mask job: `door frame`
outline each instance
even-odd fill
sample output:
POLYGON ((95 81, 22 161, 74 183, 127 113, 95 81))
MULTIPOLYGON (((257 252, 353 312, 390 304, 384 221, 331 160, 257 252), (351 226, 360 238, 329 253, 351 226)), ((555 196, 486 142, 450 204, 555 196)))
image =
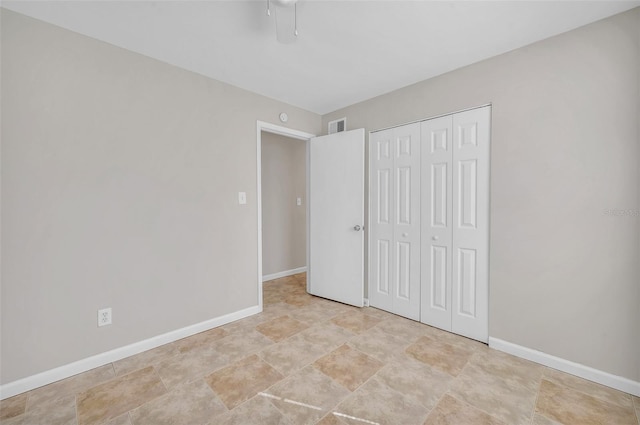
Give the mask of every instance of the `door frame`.
POLYGON ((263 273, 262 266, 263 262, 262 243, 262 180, 261 176, 262 164, 262 140, 261 135, 263 131, 299 140, 305 143, 306 158, 305 163, 305 176, 306 180, 305 201, 306 227, 306 259, 307 273, 309 273, 310 266, 309 261, 309 201, 310 197, 309 182, 309 140, 317 135, 270 123, 257 120, 256 124, 257 136, 257 156, 256 167, 257 189, 256 199, 257 209, 257 237, 258 245, 257 249, 258 291, 258 305, 261 313, 263 310, 263 273))

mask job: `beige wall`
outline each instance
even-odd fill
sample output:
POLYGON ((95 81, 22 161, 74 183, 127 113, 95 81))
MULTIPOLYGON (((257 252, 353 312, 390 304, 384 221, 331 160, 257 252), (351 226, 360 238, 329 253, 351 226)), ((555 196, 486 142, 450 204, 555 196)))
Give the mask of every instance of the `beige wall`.
POLYGON ((262 132, 262 229, 263 275, 267 275, 290 270, 306 266, 306 142, 266 132, 262 132), (300 196, 303 205, 298 206, 295 201, 300 196))
POLYGON ((328 121, 346 116, 350 129, 364 127, 369 131, 492 102, 490 297, 490 335, 637 381, 640 377, 640 231, 638 215, 619 216, 605 215, 605 210, 616 208, 637 211, 640 207, 640 95, 640 8, 590 25, 323 116, 323 131, 328 121))
POLYGON ((319 116, 3 9, 1 25, 2 71, 2 194, 1 383, 6 383, 96 354, 258 304, 256 172, 256 120, 276 122, 279 112, 287 111, 290 127, 313 133, 319 132, 319 116), (95 325, 97 308, 113 307, 113 326, 100 328, 95 325), (238 206, 237 191, 247 191, 248 205, 238 206))

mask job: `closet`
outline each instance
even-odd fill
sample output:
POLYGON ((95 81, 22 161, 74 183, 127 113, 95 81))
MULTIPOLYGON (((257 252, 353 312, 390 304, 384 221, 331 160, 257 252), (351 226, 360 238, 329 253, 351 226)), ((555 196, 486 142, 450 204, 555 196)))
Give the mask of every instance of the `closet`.
POLYGON ((452 332, 485 342, 488 338, 488 269, 490 105, 377 132, 370 133, 369 250, 369 299, 372 306, 452 332))
POLYGON ((421 145, 420 122, 377 132, 370 134, 370 173, 369 184, 370 212, 369 253, 370 258, 369 278, 370 282, 369 299, 370 305, 415 320, 420 320, 420 151, 421 145))

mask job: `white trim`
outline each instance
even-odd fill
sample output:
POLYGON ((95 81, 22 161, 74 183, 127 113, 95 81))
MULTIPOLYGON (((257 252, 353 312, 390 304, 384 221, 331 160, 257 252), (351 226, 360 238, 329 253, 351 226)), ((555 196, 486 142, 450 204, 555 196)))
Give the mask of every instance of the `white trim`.
POLYGON ((72 376, 160 346, 214 328, 261 312, 262 308, 258 306, 253 306, 248 308, 211 319, 128 345, 92 356, 81 360, 5 384, 0 386, 0 400, 67 378, 72 376))
POLYGON ((496 338, 489 337, 489 347, 522 358, 577 376, 633 395, 640 397, 640 382, 635 381, 564 359, 546 353, 522 346, 496 338))
POLYGON ((492 106, 492 103, 488 103, 482 105, 468 108, 459 110, 437 115, 408 122, 400 124, 373 130, 368 133, 373 133, 382 131, 394 128, 421 122, 438 118, 450 115, 458 114, 459 113, 482 108, 489 106, 492 106))
POLYGON ((261 276, 263 282, 293 275, 305 272, 307 271, 307 267, 301 267, 293 269, 261 276))
MULTIPOLYGON (((307 184, 305 204, 307 219, 306 240, 307 238, 307 270, 308 276, 310 265, 308 264, 309 252, 309 211, 308 207, 309 203, 309 166, 308 143, 309 139, 317 136, 313 134, 257 120, 256 124, 257 134, 256 150, 257 154, 256 160, 257 196, 257 237, 258 241, 257 252, 257 256, 258 274, 257 278, 258 286, 258 306, 262 311, 263 303, 263 294, 262 285, 263 281, 262 270, 262 198, 261 193, 262 189, 261 168, 261 135, 262 131, 280 135, 301 140, 305 142, 307 154, 306 175, 307 184)), ((309 279, 307 275, 307 283, 309 279)))

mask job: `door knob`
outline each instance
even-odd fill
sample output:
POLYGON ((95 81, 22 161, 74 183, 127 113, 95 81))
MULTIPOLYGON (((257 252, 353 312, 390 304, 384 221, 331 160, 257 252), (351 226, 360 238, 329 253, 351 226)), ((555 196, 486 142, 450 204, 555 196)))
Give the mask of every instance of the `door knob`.
POLYGON ((359 225, 356 225, 352 228, 356 231, 359 231, 363 228, 359 225))
POLYGON ((436 241, 440 238, 438 236, 434 236, 433 235, 432 240, 436 241))
POLYGON ((402 236, 404 237, 408 237, 408 233, 403 233, 402 236))

